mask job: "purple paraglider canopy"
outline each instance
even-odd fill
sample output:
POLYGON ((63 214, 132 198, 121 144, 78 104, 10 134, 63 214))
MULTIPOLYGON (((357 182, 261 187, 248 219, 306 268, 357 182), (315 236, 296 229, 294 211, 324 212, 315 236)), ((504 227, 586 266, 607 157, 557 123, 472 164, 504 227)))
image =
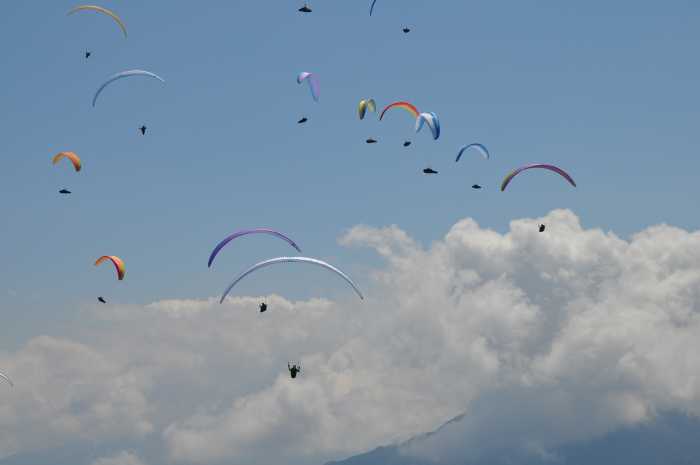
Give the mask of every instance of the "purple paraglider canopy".
POLYGON ((530 169, 537 168, 546 169, 554 172, 560 175, 566 179, 573 187, 576 187, 576 183, 571 177, 570 175, 560 168, 553 165, 547 164, 531 164, 519 168, 513 171, 506 176, 503 181, 501 187, 501 191, 504 191, 507 186, 515 176, 524 171, 530 169))
POLYGON ((211 267, 214 259, 221 249, 231 241, 239 237, 250 234, 266 234, 275 236, 285 241, 293 247, 300 253, 302 253, 301 249, 297 245, 293 240, 280 232, 271 229, 263 228, 256 228, 252 229, 242 230, 233 233, 221 241, 213 250, 210 255, 208 262, 208 267, 211 267))

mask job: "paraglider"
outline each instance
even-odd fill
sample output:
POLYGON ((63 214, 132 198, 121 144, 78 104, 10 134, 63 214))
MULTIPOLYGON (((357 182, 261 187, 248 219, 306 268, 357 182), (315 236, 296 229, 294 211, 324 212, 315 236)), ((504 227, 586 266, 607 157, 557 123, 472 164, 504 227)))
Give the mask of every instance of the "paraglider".
POLYGON ((377 140, 376 140, 372 138, 368 138, 366 141, 367 144, 372 144, 377 143, 377 140))
POLYGON ((297 83, 301 84, 306 80, 309 84, 310 91, 314 101, 318 102, 320 94, 319 84, 318 80, 314 74, 309 72, 301 72, 297 77, 297 83))
POLYGON ((545 231, 545 226, 544 224, 540 224, 538 229, 540 233, 545 231))
POLYGON ((102 256, 95 261, 94 266, 98 266, 102 263, 108 260, 112 262, 116 268, 118 280, 123 280, 125 273, 125 265, 122 259, 116 256, 102 256))
POLYGON ((91 52, 87 50, 86 50, 85 54, 85 58, 86 60, 91 56, 91 52))
POLYGON ((58 191, 60 192, 58 193, 63 194, 71 194, 72 192, 66 189, 62 189, 58 191))
POLYGON ((365 116, 367 111, 376 112, 376 102, 372 99, 364 99, 359 102, 358 109, 358 116, 360 120, 363 120, 365 116))
POLYGON ((52 159, 52 164, 56 164, 60 161, 65 158, 69 160, 72 164, 76 172, 80 171, 82 167, 82 163, 80 157, 73 152, 67 152, 61 152, 55 155, 52 159))
POLYGON ((308 13, 312 12, 312 10, 305 2, 304 6, 298 9, 299 12, 308 13))
POLYGON ((361 299, 364 299, 363 295, 352 280, 347 275, 337 268, 327 263, 320 260, 307 257, 279 257, 259 262, 237 276, 234 280, 226 289, 223 293, 220 299, 221 304, 229 293, 237 283, 250 274, 264 267, 281 263, 306 263, 319 266, 335 273, 345 280, 354 290, 361 299))
POLYGON ((211 267, 214 260, 217 255, 223 247, 233 240, 240 237, 251 234, 264 234, 271 235, 283 240, 298 251, 300 254, 302 251, 294 241, 280 232, 271 229, 263 228, 253 228, 255 229, 240 230, 233 233, 226 237, 218 244, 216 246, 211 253, 208 262, 208 267, 211 267))
POLYGON ((294 379, 296 378, 297 374, 301 372, 301 364, 291 363, 293 362, 288 362, 288 369, 290 373, 291 378, 294 379))
POLYGON ((305 117, 302 117, 301 119, 297 121, 297 124, 302 124, 307 122, 309 120, 305 117))
POLYGON ((406 34, 410 32, 410 28, 406 27, 405 27, 401 30, 406 34))
POLYGON ((108 85, 117 80, 128 77, 135 76, 141 76, 150 77, 158 80, 164 83, 164 79, 157 75, 153 73, 148 71, 135 69, 136 70, 128 70, 117 73, 109 77, 98 89, 94 95, 92 102, 92 106, 94 107, 98 98, 101 93, 108 85))
POLYGON ((407 147, 411 145, 411 141, 406 141, 403 143, 403 147, 407 147))
POLYGON ((147 128, 145 125, 142 125, 139 129, 143 136, 144 135, 145 135, 147 128))
POLYGON ((480 152, 485 159, 490 159, 490 154, 487 148, 483 145, 479 143, 474 143, 466 145, 461 147, 455 160, 455 163, 459 161, 463 153, 470 148, 473 148, 480 152))
POLYGON ((382 111, 380 115, 379 120, 383 119, 385 113, 389 110, 393 108, 399 108, 409 112, 414 118, 418 118, 419 114, 420 114, 418 110, 415 106, 408 102, 404 101, 399 101, 392 103, 385 107, 382 111))
POLYGON ((101 296, 99 296, 97 300, 101 303, 106 304, 106 300, 101 296))
POLYGON ((423 168, 423 173, 428 174, 438 174, 438 171, 436 171, 431 168, 425 168, 424 170, 423 168))
POLYGON ((266 311, 267 309, 267 304, 263 302, 264 303, 261 303, 259 307, 260 313, 262 313, 266 311))
POLYGON ((4 373, 0 372, 0 378, 7 382, 12 388, 14 385, 10 378, 6 375, 4 373))
POLYGON ((93 11, 104 14, 110 17, 115 21, 122 31, 126 39, 127 35, 127 31, 125 25, 118 15, 117 15, 112 11, 102 7, 93 5, 82 5, 74 8, 67 13, 67 15, 71 15, 79 11, 93 11))
POLYGON ((479 184, 475 184, 471 186, 474 189, 482 189, 482 186, 478 185, 479 184))
POLYGON ((540 169, 544 169, 552 171, 558 174, 568 181, 573 187, 576 187, 576 183, 571 177, 570 175, 560 168, 553 165, 545 164, 531 164, 518 168, 507 175, 504 179, 501 185, 501 191, 504 191, 508 185, 512 180, 515 176, 524 171, 536 168, 540 169))
POLYGON ((422 129, 424 125, 428 126, 431 132, 433 139, 436 140, 440 137, 440 123, 438 118, 436 114, 432 112, 428 113, 421 113, 416 120, 415 129, 416 133, 422 129))

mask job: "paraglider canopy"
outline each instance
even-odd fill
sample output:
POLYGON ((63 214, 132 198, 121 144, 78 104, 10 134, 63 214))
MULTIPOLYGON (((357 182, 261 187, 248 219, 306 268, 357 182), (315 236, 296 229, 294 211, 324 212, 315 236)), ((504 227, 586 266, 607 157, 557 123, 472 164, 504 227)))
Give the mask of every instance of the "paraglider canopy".
POLYGON ((411 141, 406 141, 403 143, 403 147, 407 147, 411 145, 411 141))
POLYGON ((102 7, 94 5, 82 5, 74 8, 69 11, 66 15, 71 15, 79 11, 93 11, 104 14, 110 17, 115 21, 122 31, 126 39, 127 35, 127 31, 125 25, 118 15, 117 15, 112 11, 102 7))
POLYGON ((377 140, 376 140, 372 138, 368 138, 366 141, 367 144, 372 144, 377 143, 377 140))
POLYGON ((304 6, 298 9, 299 12, 308 13, 312 12, 312 9, 307 5, 309 4, 305 3, 304 6))
POLYGON ((409 33, 410 32, 410 28, 406 27, 405 27, 401 30, 405 33, 409 33))
POLYGON ((102 263, 109 260, 113 263, 115 267, 117 272, 118 280, 123 280, 125 273, 125 265, 123 261, 120 257, 114 256, 103 256, 98 258, 94 264, 95 266, 99 266, 102 263))
POLYGON ((440 124, 439 119, 434 112, 428 112, 426 113, 422 113, 417 117, 415 127, 415 131, 418 132, 422 129, 424 125, 428 126, 431 132, 433 139, 436 140, 440 137, 440 124))
POLYGON ((425 168, 424 170, 423 168, 423 173, 428 174, 438 174, 438 171, 436 171, 431 168, 425 168))
POLYGON ((372 99, 364 99, 359 102, 358 107, 358 116, 360 120, 363 120, 365 116, 367 111, 376 112, 376 102, 372 99))
POLYGON ((99 296, 98 299, 99 302, 105 304, 106 304, 106 300, 103 297, 99 296))
POLYGON ((318 80, 314 74, 309 72, 301 72, 297 77, 297 83, 301 84, 306 80, 309 84, 310 91, 314 101, 318 102, 320 95, 320 91, 319 84, 318 80))
POLYGON ((476 189, 480 189, 483 187, 477 184, 475 184, 471 186, 473 187, 471 188, 476 189))
POLYGON ((347 275, 337 268, 327 263, 317 259, 306 257, 279 257, 259 262, 237 276, 234 280, 226 289, 223 293, 220 299, 220 305, 236 284, 247 276, 259 269, 269 266, 282 263, 305 263, 319 266, 335 273, 345 280, 353 289, 361 299, 364 299, 363 295, 353 281, 347 275))
POLYGON ((420 114, 417 108, 412 104, 406 101, 397 101, 386 106, 382 111, 378 120, 382 120, 384 116, 387 111, 393 108, 399 108, 404 110, 408 112, 416 119, 420 114))
POLYGON ((153 78, 158 80, 164 83, 164 79, 157 75, 153 73, 148 71, 135 69, 136 70, 128 70, 117 73, 109 77, 98 89, 94 95, 92 105, 94 107, 99 96, 106 87, 113 82, 120 79, 133 76, 143 76, 153 78))
POLYGON ((544 232, 545 230, 545 226, 544 224, 540 224, 539 227, 539 232, 544 232))
POLYGON ((302 124, 308 121, 309 120, 305 117, 302 117, 301 119, 297 121, 298 124, 302 124))
POLYGON ((231 241, 240 237, 252 234, 265 234, 274 236, 286 242, 300 253, 302 253, 302 251, 294 241, 282 233, 271 229, 263 228, 253 228, 255 229, 240 230, 231 234, 225 238, 214 248, 209 257, 208 264, 210 268, 214 260, 217 255, 221 250, 225 246, 231 241))
POLYGON ((470 148, 473 148, 479 151, 485 159, 490 159, 490 154, 486 147, 479 143, 473 143, 471 144, 465 145, 461 147, 455 160, 455 163, 459 161, 463 153, 470 148))
POLYGON ((552 171, 558 174, 568 181, 573 187, 576 187, 576 183, 571 177, 570 175, 560 168, 556 166, 548 164, 531 164, 518 168, 507 175, 504 179, 501 186, 501 191, 504 191, 508 185, 512 180, 515 176, 524 171, 537 168, 538 169, 544 169, 552 171))
POLYGON ((69 160, 72 164, 76 172, 80 171, 82 167, 82 163, 79 156, 73 152, 68 151, 64 151, 57 154, 52 158, 52 164, 57 164, 61 160, 65 158, 69 160))
POLYGON ((66 189, 63 189, 59 190, 59 193, 62 194, 71 194, 71 191, 70 191, 66 189))
POLYGON ((260 304, 259 308, 261 313, 265 312, 267 309, 267 304, 263 302, 263 303, 260 304))

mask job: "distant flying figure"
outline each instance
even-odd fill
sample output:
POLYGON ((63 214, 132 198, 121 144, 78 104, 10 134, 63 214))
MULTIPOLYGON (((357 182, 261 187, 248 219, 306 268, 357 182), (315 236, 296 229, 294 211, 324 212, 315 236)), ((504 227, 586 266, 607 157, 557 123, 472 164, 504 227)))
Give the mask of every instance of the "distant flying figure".
POLYGON ((86 60, 91 56, 91 52, 87 50, 86 50, 85 54, 85 58, 86 60))
POLYGON ((403 143, 403 147, 407 147, 411 145, 411 141, 406 141, 403 143))
POLYGON ((376 140, 372 138, 368 138, 366 141, 367 144, 372 144, 377 143, 377 140, 376 140))
POLYGON ((288 368, 292 379, 296 378, 297 374, 301 372, 301 365, 299 364, 290 364, 288 361, 288 368))
POLYGON ((259 308, 261 313, 265 312, 267 309, 267 304, 263 302, 263 303, 260 304, 259 308))
POLYGON ((544 232, 545 230, 545 226, 544 224, 540 224, 539 227, 539 232, 544 232))
POLYGON ((312 10, 308 5, 306 2, 303 7, 297 10, 300 12, 307 13, 313 12, 312 11, 312 10))
POLYGON ((138 129, 141 131, 142 135, 145 135, 147 128, 145 125, 143 125, 138 129))
POLYGON ((98 301, 104 304, 106 304, 106 300, 103 297, 99 296, 98 299, 98 301))
POLYGON ((428 174, 436 174, 439 172, 437 171, 436 171, 431 168, 425 168, 423 171, 423 173, 428 174))
POLYGON ((410 29, 408 27, 404 27, 402 30, 405 34, 410 32, 410 29))
POLYGON ((476 189, 480 189, 483 187, 477 184, 475 184, 471 186, 473 187, 471 188, 476 189))
POLYGON ((59 190, 59 193, 62 194, 71 194, 71 191, 70 191, 66 189, 63 189, 59 190))
POLYGON ((309 120, 305 117, 302 117, 301 119, 297 121, 298 124, 302 124, 307 122, 309 120))

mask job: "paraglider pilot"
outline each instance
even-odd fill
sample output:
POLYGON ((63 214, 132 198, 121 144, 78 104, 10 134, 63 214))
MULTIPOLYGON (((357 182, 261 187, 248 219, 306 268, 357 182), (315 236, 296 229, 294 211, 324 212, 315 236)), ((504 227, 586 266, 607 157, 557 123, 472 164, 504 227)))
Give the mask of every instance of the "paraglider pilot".
POLYGON ((297 374, 301 372, 301 368, 300 364, 297 364, 288 362, 288 368, 292 379, 296 378, 297 374))

